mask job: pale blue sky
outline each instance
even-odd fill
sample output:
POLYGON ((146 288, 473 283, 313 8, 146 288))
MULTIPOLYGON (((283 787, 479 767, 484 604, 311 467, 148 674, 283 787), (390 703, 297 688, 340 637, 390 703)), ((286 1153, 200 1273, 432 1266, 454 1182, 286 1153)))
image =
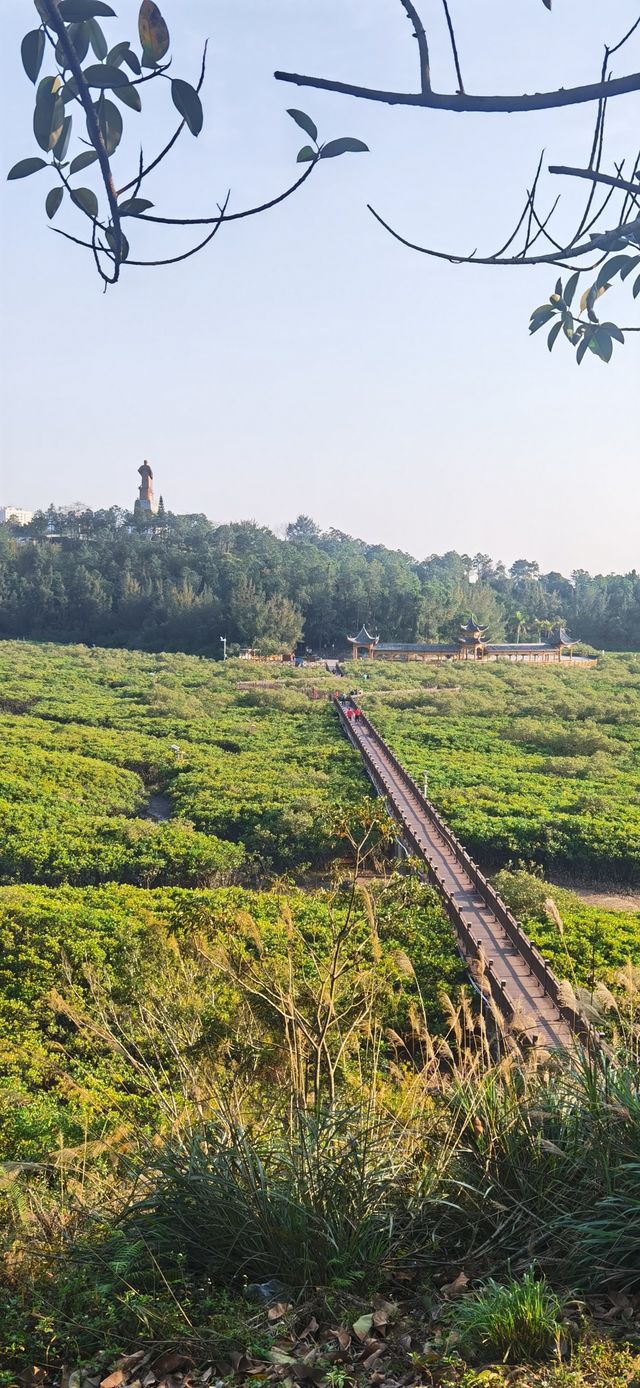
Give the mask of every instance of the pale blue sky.
MULTIPOLYGON (((370 200, 409 237, 463 250, 490 248, 510 231, 542 145, 550 162, 585 163, 593 112, 590 107, 533 116, 475 117, 392 109, 275 83, 273 69, 284 68, 386 87, 416 87, 416 46, 397 0, 165 0, 162 7, 172 32, 175 72, 190 79, 198 72, 200 40, 211 39, 203 133, 197 141, 188 136, 145 189, 160 213, 206 215, 232 186, 231 209, 274 195, 296 175, 295 156, 304 139, 284 112, 292 104, 312 114, 324 139, 350 133, 367 141, 372 153, 327 162, 295 199, 263 217, 224 229, 204 255, 172 269, 124 271, 121 285, 103 297, 89 257, 51 234, 43 212, 49 174, 3 186, 3 465, 0 500, 33 508, 80 499, 93 506, 132 505, 139 463, 147 456, 168 508, 203 511, 215 521, 252 518, 278 529, 302 510, 331 526, 423 556, 452 548, 504 558, 537 557, 545 568, 626 569, 638 564, 638 389, 640 345, 633 337, 608 366, 589 358, 579 370, 561 341, 550 359, 543 338, 528 339, 528 312, 552 290, 553 271, 455 268, 414 255, 394 243, 365 211, 370 200)), ((550 15, 540 0, 454 0, 466 89, 480 92, 532 90, 596 79, 605 39, 616 41, 637 13, 637 0, 556 0, 550 15)), ((6 167, 36 151, 31 134, 32 88, 20 70, 18 42, 36 16, 28 0, 2 0, 5 111, 3 157, 6 167)), ((115 167, 122 180, 136 158, 139 128, 149 153, 174 125, 167 87, 140 118, 130 112, 115 167)), ((639 98, 615 102, 610 119, 611 150, 631 157, 639 98)), ((453 84, 438 0, 422 0, 431 24, 434 86, 453 84)), ((135 0, 112 0, 120 18, 104 22, 111 41, 136 33, 135 0)), ((175 248, 173 231, 140 229, 135 246, 144 255, 175 248)), ((617 60, 619 73, 640 59, 640 43, 617 60)), ((627 294, 619 318, 635 321, 627 294)))

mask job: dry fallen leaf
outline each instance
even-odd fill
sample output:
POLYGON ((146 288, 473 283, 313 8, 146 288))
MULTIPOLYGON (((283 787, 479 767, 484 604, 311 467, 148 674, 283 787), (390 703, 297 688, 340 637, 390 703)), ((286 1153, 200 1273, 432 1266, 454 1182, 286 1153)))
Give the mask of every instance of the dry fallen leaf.
POLYGON ((334 1329, 332 1329, 329 1333, 337 1338, 341 1350, 344 1351, 348 1350, 351 1342, 351 1336, 349 1331, 345 1327, 334 1329))
POLYGON ((360 1341, 364 1341, 368 1335, 373 1325, 373 1314, 367 1313, 359 1317, 357 1321, 353 1323, 352 1328, 355 1334, 360 1341))
POLYGON ((451 1283, 442 1287, 443 1294, 449 1298, 454 1298, 462 1295, 469 1282, 468 1277, 462 1270, 451 1283))
POLYGON ((368 1371, 377 1361, 388 1348, 384 1345, 380 1345, 362 1361, 363 1368, 368 1371))
POLYGON ((135 1366, 140 1364, 144 1360, 150 1358, 149 1354, 145 1354, 145 1350, 140 1350, 133 1353, 124 1355, 117 1360, 113 1367, 116 1370, 121 1369, 126 1372, 135 1366))
POLYGON ((273 1322, 279 1320, 288 1312, 292 1309, 292 1303, 279 1302, 268 1308, 267 1317, 269 1322, 273 1322))
POLYGON ((281 1349, 274 1347, 266 1356, 269 1362, 281 1365, 292 1365, 296 1363, 295 1358, 281 1349))
POLYGON ((398 1303, 394 1301, 390 1301, 380 1294, 376 1294, 373 1298, 373 1305, 375 1310, 385 1311, 390 1320, 398 1314, 398 1303))
POLYGON ((313 1314, 307 1326, 299 1333, 297 1338, 300 1340, 308 1338, 310 1335, 314 1335, 319 1329, 319 1325, 316 1318, 313 1314))
POLYGON ((120 1369, 113 1372, 101 1381, 100 1388, 120 1388, 120 1385, 124 1383, 125 1375, 123 1371, 120 1369))

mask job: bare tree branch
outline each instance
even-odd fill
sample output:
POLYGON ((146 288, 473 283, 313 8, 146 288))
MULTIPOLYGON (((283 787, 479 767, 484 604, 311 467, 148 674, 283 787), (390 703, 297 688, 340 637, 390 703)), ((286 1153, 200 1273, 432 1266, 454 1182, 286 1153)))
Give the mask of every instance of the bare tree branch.
MULTIPOLYGON (((187 259, 201 250, 211 241, 225 220, 224 213, 230 194, 227 194, 221 215, 217 218, 212 230, 205 238, 194 247, 185 252, 175 256, 156 261, 141 261, 128 258, 122 263, 128 266, 144 267, 149 266, 155 267, 175 264, 187 259)), ((96 249, 109 259, 113 260, 113 254, 107 246, 101 245, 96 248, 94 242, 87 242, 68 233, 59 228, 52 227, 51 230, 56 234, 78 245, 91 250, 96 254, 96 249)))
POLYGON ((491 255, 483 257, 438 251, 412 242, 398 233, 371 205, 367 204, 368 209, 377 221, 397 240, 408 248, 434 258, 445 260, 453 264, 495 265, 512 266, 551 264, 571 269, 577 268, 566 262, 575 257, 593 255, 599 251, 608 251, 622 233, 626 236, 640 235, 640 217, 630 222, 617 226, 610 231, 590 238, 588 242, 568 246, 552 252, 535 256, 525 256, 517 255, 510 257, 491 255))
POLYGON ((379 90, 334 80, 277 70, 274 74, 276 80, 311 88, 328 91, 385 104, 413 106, 459 113, 482 114, 495 114, 553 109, 579 104, 584 104, 633 92, 640 90, 640 73, 634 73, 605 83, 599 82, 547 92, 528 94, 479 96, 462 93, 438 93, 432 90, 418 93, 379 90))
POLYGON ((617 44, 611 47, 606 50, 608 57, 612 56, 622 48, 629 41, 640 25, 640 14, 635 21, 617 44))
POLYGON ((563 254, 563 249, 560 243, 555 240, 547 230, 548 225, 552 218, 557 208, 560 198, 559 193, 544 221, 540 219, 536 211, 534 202, 531 207, 532 217, 538 227, 538 231, 534 234, 529 243, 529 246, 535 245, 541 235, 554 247, 558 253, 563 254))
POLYGON ((640 196, 640 182, 633 183, 625 180, 618 176, 607 175, 593 169, 558 165, 549 165, 548 170, 550 174, 568 176, 590 180, 594 183, 609 184, 614 190, 627 191, 636 197, 640 196))
POLYGON ((449 34, 453 57, 458 83, 458 89, 459 93, 464 94, 464 86, 461 71, 454 28, 452 22, 448 4, 448 0, 442 0, 446 20, 449 34))
POLYGON ((320 154, 314 160, 310 161, 302 176, 293 184, 283 192, 265 203, 228 215, 222 213, 215 217, 203 218, 166 218, 142 212, 135 220, 166 225, 192 226, 199 225, 209 225, 223 221, 230 222, 250 217, 271 209, 286 200, 304 184, 319 161, 320 154))
POLYGON ((399 0, 409 20, 413 23, 414 35, 418 43, 420 66, 421 89, 424 94, 431 92, 430 63, 428 42, 426 33, 415 6, 410 0, 399 0))
POLYGON ((530 244, 532 227, 534 212, 534 204, 544 156, 544 149, 541 153, 531 189, 528 192, 529 211, 523 249, 520 255, 524 256, 530 244))

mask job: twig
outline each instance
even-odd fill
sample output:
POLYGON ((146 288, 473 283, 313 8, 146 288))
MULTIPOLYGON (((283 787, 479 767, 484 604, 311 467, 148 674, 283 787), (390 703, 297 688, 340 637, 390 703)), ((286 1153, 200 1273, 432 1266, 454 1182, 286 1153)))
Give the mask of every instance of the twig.
POLYGON ((548 241, 548 242, 555 247, 558 253, 563 254, 564 250, 560 243, 555 240, 547 230, 548 225, 556 210, 560 199, 561 194, 558 194, 549 212, 544 220, 540 220, 533 204, 531 209, 533 218, 535 220, 538 230, 529 242, 530 246, 534 245, 542 234, 548 241))
MULTIPOLYGON (((224 210, 227 205, 230 194, 228 192, 221 215, 216 221, 211 231, 203 240, 189 250, 176 256, 155 261, 145 260, 135 260, 128 258, 122 263, 126 266, 147 267, 155 267, 172 265, 184 261, 199 252, 211 241, 225 221, 224 210)), ((91 243, 83 241, 63 231, 59 228, 51 228, 54 232, 75 243, 89 249, 94 249, 91 243)), ((114 258, 105 248, 100 247, 110 260, 114 258)))
MULTIPOLYGON (((602 158, 607 110, 606 97, 601 99, 598 103, 593 139, 589 160, 589 168, 599 169, 602 158)), ((594 184, 590 190, 578 224, 572 239, 577 240, 582 234, 587 223, 596 194, 596 188, 594 184)), ((603 84, 608 78, 608 68, 609 54, 606 47, 601 72, 601 80, 603 84)))
POLYGON ((531 190, 528 191, 528 195, 529 212, 523 249, 521 253, 521 257, 525 255, 530 243, 532 223, 533 219, 533 209, 538 183, 540 177, 544 155, 544 149, 541 153, 532 185, 531 190))
POLYGON ((513 266, 551 264, 570 269, 577 268, 567 263, 572 257, 593 254, 597 251, 607 250, 607 243, 612 242, 623 233, 640 234, 640 217, 632 221, 593 238, 589 242, 569 246, 556 252, 523 258, 519 255, 510 257, 492 255, 484 257, 462 255, 439 251, 412 242, 402 236, 382 218, 380 214, 368 203, 368 209, 377 221, 397 240, 408 248, 438 259, 446 260, 454 264, 494 265, 513 266))
MULTIPOLYGON (((159 154, 149 165, 144 168, 137 178, 132 180, 119 189, 118 196, 134 187, 138 190, 143 179, 157 167, 171 150, 185 127, 184 119, 179 125, 167 144, 159 154)), ((208 44, 208 39, 204 46, 200 76, 195 91, 200 92, 203 84, 205 75, 208 44)))
POLYGON ((529 197, 527 196, 522 212, 516 225, 513 231, 510 235, 507 240, 495 254, 499 257, 503 255, 516 238, 527 216, 529 209, 529 197))
POLYGON ((636 196, 640 195, 640 182, 632 183, 617 176, 607 175, 593 169, 585 169, 568 166, 560 166, 550 165, 547 170, 552 174, 575 177, 590 180, 595 183, 609 184, 614 190, 626 191, 636 196))
POLYGON ((418 42, 421 84, 421 90, 423 94, 431 92, 430 63, 428 43, 426 32, 415 7, 411 0, 400 0, 401 5, 414 28, 414 36, 418 42))
POLYGON ((445 15, 449 33, 452 51, 458 82, 458 89, 459 93, 464 94, 464 87, 459 60, 454 28, 451 18, 447 0, 442 0, 445 15))
POLYGON ((303 175, 292 185, 282 193, 267 202, 260 205, 231 214, 226 215, 222 210, 218 217, 181 219, 177 218, 168 218, 145 213, 141 213, 135 220, 166 225, 192 226, 199 225, 210 225, 223 221, 229 222, 253 216, 275 207, 296 192, 309 177, 320 159, 319 154, 308 166, 303 175))
POLYGON ((620 41, 614 46, 607 49, 608 56, 611 56, 621 49, 629 40, 640 25, 640 14, 638 17, 620 41))
POLYGON ((599 207, 594 213, 590 220, 586 224, 583 229, 584 234, 588 234, 594 226, 598 224, 606 208, 614 195, 616 190, 614 188, 610 188, 599 207))

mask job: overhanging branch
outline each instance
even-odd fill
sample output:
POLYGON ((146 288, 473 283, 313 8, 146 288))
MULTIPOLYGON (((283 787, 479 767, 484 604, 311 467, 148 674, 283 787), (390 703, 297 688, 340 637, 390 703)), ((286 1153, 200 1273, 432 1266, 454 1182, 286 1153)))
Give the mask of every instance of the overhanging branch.
POLYGON ((566 263, 577 257, 607 253, 621 235, 632 237, 640 235, 640 217, 599 235, 590 237, 588 241, 563 247, 555 251, 533 256, 516 255, 511 257, 492 255, 481 257, 474 254, 465 256, 451 252, 440 251, 411 242, 394 229, 371 205, 367 204, 368 210, 386 231, 407 248, 437 259, 445 260, 454 264, 468 264, 490 266, 514 266, 550 264, 567 268, 576 268, 566 263))
POLYGON ((96 152, 107 197, 112 220, 114 241, 114 272, 112 282, 117 283, 122 256, 122 230, 116 192, 108 155, 91 96, 75 51, 70 41, 65 24, 58 10, 58 0, 40 0, 46 15, 46 22, 55 33, 65 57, 67 66, 72 73, 78 88, 78 95, 85 112, 89 138, 96 152))
POLYGON ((300 86, 323 90, 384 104, 412 106, 470 114, 496 114, 538 111, 594 102, 634 92, 640 91, 640 73, 635 73, 603 83, 597 82, 576 87, 530 94, 478 96, 466 93, 406 92, 379 90, 348 83, 278 70, 273 74, 277 80, 300 86))
POLYGON ((636 196, 640 196, 640 182, 633 183, 625 180, 618 176, 604 174, 594 169, 565 166, 549 165, 548 169, 550 174, 575 177, 611 186, 615 190, 626 191, 636 196))

